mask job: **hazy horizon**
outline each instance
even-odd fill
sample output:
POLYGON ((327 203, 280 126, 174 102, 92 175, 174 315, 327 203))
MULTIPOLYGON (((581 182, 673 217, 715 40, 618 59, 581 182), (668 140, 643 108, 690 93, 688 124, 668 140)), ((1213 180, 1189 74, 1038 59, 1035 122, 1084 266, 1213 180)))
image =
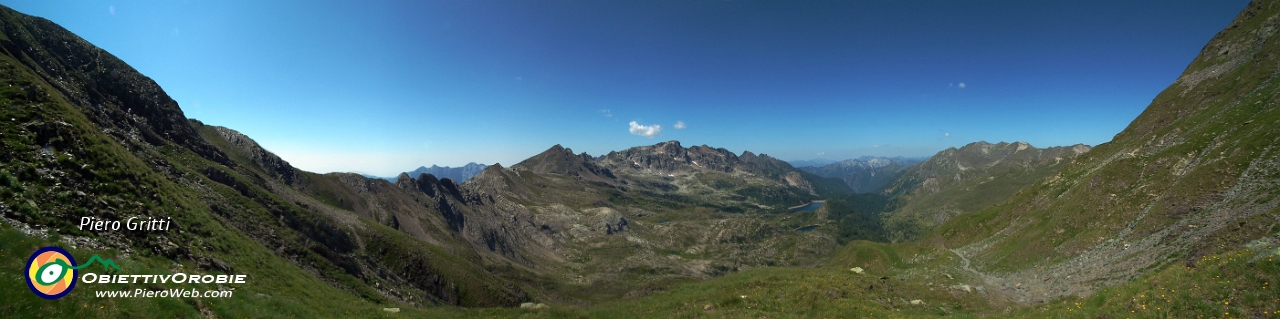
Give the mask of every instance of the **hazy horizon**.
POLYGON ((660 1, 633 3, 578 1, 444 1, 353 3, 327 2, 106 2, 0 1, 16 10, 49 19, 110 52, 156 81, 182 108, 187 117, 240 131, 300 169, 322 173, 338 171, 390 176, 422 166, 462 166, 469 162, 511 165, 557 144, 593 155, 670 140, 768 155, 784 160, 842 160, 864 156, 919 157, 982 140, 993 143, 1023 141, 1039 147, 1105 143, 1136 117, 1157 93, 1174 81, 1210 37, 1227 25, 1247 1, 1226 1, 1113 3, 1108 1, 1038 2, 1006 1, 971 3, 925 1, 859 2, 660 1))

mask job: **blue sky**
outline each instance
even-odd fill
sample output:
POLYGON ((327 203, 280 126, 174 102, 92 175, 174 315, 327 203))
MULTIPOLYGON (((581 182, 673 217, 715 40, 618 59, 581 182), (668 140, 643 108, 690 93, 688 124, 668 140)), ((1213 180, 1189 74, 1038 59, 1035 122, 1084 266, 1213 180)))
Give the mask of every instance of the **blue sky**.
POLYGON ((239 130, 301 169, 321 172, 346 171, 388 176, 424 165, 458 166, 469 162, 513 164, 557 144, 594 155, 668 140, 767 154, 786 160, 855 158, 861 156, 927 156, 945 148, 977 141, 1026 141, 1038 147, 1107 142, 1141 112, 1160 90, 1172 83, 1208 40, 1232 20, 1248 1, 600 1, 209 1, 5 1, 0 3, 25 13, 50 19, 118 57, 159 83, 189 117, 239 130))

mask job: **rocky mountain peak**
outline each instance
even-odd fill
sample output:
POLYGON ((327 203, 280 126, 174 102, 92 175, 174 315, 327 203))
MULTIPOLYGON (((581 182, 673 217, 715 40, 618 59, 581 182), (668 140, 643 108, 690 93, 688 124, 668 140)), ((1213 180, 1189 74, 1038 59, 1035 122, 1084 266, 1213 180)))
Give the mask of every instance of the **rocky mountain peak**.
POLYGON ((1084 144, 1077 144, 1072 146, 1071 145, 1071 149, 1074 153, 1078 154, 1082 154, 1092 150, 1092 147, 1084 144))
POLYGON ((392 183, 402 188, 412 188, 415 182, 413 178, 408 175, 408 173, 400 173, 392 183))
POLYGON ((107 51, 103 50, 47 19, 25 15, 0 5, 0 32, 6 35, 0 42, 0 49, 23 58, 18 60, 72 104, 77 107, 104 132, 123 144, 144 147, 160 146, 168 142, 183 146, 203 156, 224 164, 228 163, 227 158, 199 136, 175 101, 168 96, 156 83, 107 51))
POLYGON ((669 141, 660 143, 654 145, 655 152, 669 154, 674 156, 683 155, 687 150, 676 140, 669 141))
MULTIPOLYGON (((236 147, 241 151, 256 164, 274 177, 286 183, 293 183, 297 178, 297 173, 295 168, 290 165, 287 161, 261 147, 258 143, 247 136, 237 131, 225 127, 215 126, 213 128, 218 134, 222 138, 232 145, 236 147)), ((194 125, 201 125, 196 123, 191 123, 194 125)))
POLYGON ((572 150, 557 144, 543 152, 512 166, 513 170, 527 170, 542 174, 556 174, 574 176, 582 179, 609 182, 616 178, 609 170, 598 165, 595 159, 585 152, 577 155, 573 154, 572 150))
POLYGON ((659 174, 676 174, 703 171, 733 172, 738 171, 781 179, 787 172, 798 171, 786 162, 762 154, 758 155, 746 150, 740 156, 722 148, 714 148, 704 145, 685 148, 677 141, 669 141, 647 146, 635 147, 617 152, 612 152, 598 160, 601 165, 615 171, 644 172, 659 174))

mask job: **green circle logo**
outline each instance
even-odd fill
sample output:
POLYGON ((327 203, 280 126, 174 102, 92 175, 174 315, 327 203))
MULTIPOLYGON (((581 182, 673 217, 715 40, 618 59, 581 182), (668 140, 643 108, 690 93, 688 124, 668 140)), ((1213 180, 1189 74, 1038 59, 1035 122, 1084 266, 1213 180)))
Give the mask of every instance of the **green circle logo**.
POLYGON ((75 286, 75 279, 78 275, 74 258, 67 251, 55 246, 50 246, 39 249, 31 255, 26 265, 26 281, 31 291, 40 297, 51 300, 62 298, 70 292, 75 286))

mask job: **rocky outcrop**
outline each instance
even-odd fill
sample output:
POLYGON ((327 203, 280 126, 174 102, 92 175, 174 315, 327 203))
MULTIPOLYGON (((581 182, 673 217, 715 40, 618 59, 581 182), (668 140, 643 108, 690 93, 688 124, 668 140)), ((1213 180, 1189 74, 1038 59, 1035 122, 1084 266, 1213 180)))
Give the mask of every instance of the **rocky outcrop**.
MULTIPOLYGON (((242 151, 256 164, 275 178, 279 179, 287 184, 293 184, 297 178, 297 172, 295 168, 278 156, 264 149, 256 142, 239 132, 225 127, 216 126, 212 129, 217 132, 220 137, 229 143, 242 151)), ((204 124, 196 122, 191 123, 198 126, 204 124)))
POLYGON ((595 236, 614 235, 626 231, 629 223, 622 213, 611 208, 603 207, 580 210, 576 210, 560 204, 553 204, 548 206, 535 208, 536 212, 534 220, 534 224, 545 233, 560 240, 586 240, 595 236))
POLYGON ((55 89, 69 102, 77 107, 104 132, 123 144, 135 147, 157 146, 170 142, 180 145, 217 162, 227 164, 226 157, 202 139, 190 125, 177 103, 166 94, 155 82, 116 57, 46 19, 24 15, 6 7, 0 7, 0 32, 6 35, 0 42, 0 50, 11 56, 24 58, 17 59, 55 89))
POLYGON ((571 150, 558 144, 543 152, 512 166, 512 170, 526 170, 541 174, 555 174, 571 176, 584 180, 610 183, 616 178, 610 170, 597 165, 595 159, 585 153, 575 155, 571 150))
POLYGON ((686 173, 703 170, 708 171, 732 172, 738 163, 738 156, 722 148, 716 149, 705 145, 692 147, 687 149, 681 146, 678 141, 669 141, 650 146, 636 147, 621 151, 609 153, 601 158, 601 162, 607 167, 617 170, 663 174, 686 173))
POLYGON ((636 174, 678 175, 700 172, 719 172, 730 173, 737 172, 755 175, 796 186, 812 191, 812 186, 805 186, 810 183, 794 173, 800 172, 786 162, 764 155, 758 155, 746 150, 740 156, 722 148, 714 148, 704 145, 685 148, 677 141, 668 141, 649 146, 634 147, 622 151, 612 152, 598 159, 600 165, 618 172, 626 172, 636 174))

